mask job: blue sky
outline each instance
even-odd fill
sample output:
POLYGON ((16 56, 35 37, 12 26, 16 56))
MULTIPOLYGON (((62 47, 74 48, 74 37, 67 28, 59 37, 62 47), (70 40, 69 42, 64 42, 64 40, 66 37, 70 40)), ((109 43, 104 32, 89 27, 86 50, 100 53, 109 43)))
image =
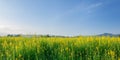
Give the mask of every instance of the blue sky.
POLYGON ((120 32, 120 0, 0 0, 0 33, 10 33, 15 34, 13 33, 20 34, 18 33, 25 34, 45 34, 62 35, 91 35, 105 33, 110 33, 119 34, 120 32))

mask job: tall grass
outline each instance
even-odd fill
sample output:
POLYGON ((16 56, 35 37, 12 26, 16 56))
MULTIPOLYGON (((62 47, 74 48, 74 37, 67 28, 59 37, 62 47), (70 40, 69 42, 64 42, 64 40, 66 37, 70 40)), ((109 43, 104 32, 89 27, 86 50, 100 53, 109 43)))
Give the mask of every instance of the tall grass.
POLYGON ((111 37, 107 36, 109 37, 102 36, 104 37, 99 37, 95 36, 97 37, 84 37, 68 38, 52 37, 45 38, 43 37, 33 37, 29 38, 23 37, 0 37, 0 60, 120 60, 120 37, 111 37))

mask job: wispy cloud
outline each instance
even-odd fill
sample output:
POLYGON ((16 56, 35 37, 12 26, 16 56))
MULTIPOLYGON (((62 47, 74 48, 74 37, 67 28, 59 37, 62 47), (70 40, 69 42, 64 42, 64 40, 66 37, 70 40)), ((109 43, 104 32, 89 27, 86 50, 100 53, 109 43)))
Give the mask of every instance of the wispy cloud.
POLYGON ((92 11, 103 5, 103 3, 101 2, 97 3, 95 3, 89 4, 83 3, 79 4, 76 6, 75 6, 67 11, 60 15, 58 16, 61 17, 69 15, 80 12, 83 13, 87 13, 94 12, 92 11))
POLYGON ((84 2, 84 3, 77 4, 76 6, 72 7, 70 8, 72 9, 67 9, 69 10, 65 11, 62 13, 54 16, 53 19, 50 20, 54 20, 58 22, 55 23, 59 22, 58 23, 70 18, 73 18, 68 16, 72 16, 71 15, 73 16, 77 14, 79 14, 80 17, 78 18, 82 21, 87 19, 88 18, 84 15, 88 15, 88 16, 92 14, 90 13, 95 13, 93 12, 97 11, 97 9, 101 7, 102 5, 103 7, 103 2, 95 3, 88 4, 84 2))
POLYGON ((92 4, 87 7, 87 9, 90 9, 97 8, 103 5, 103 3, 94 3, 96 4, 92 4))
POLYGON ((94 3, 96 4, 92 4, 87 7, 86 6, 86 11, 89 13, 96 11, 94 10, 102 6, 104 4, 102 3, 94 3))

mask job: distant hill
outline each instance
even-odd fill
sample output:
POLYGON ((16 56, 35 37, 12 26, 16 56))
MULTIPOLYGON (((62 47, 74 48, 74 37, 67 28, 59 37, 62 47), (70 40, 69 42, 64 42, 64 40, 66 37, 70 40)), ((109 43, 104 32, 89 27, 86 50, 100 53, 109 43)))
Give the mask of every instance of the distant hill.
POLYGON ((108 33, 102 33, 104 34, 100 34, 96 36, 117 36, 115 37, 120 36, 120 34, 116 34, 108 33))
MULTIPOLYGON (((65 36, 53 35, 48 35, 50 34, 44 35, 34 35, 30 34, 26 35, 22 34, 10 34, 4 33, 0 33, 0 36, 17 36, 30 37, 36 36, 37 37, 71 37, 69 36, 65 36)), ((89 36, 113 36, 117 37, 120 36, 120 34, 116 34, 108 33, 102 33, 104 34, 92 35, 89 36)), ((80 37, 78 36, 72 36, 75 37, 80 37)), ((82 36, 82 35, 81 34, 81 36, 82 36)))

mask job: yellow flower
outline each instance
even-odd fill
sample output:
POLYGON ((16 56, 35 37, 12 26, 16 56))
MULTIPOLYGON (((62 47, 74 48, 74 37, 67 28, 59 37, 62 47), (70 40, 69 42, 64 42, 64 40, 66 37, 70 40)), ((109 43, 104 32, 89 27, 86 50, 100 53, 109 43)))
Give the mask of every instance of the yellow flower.
POLYGON ((16 44, 15 48, 17 52, 18 49, 18 46, 16 44))
POLYGON ((23 55, 19 54, 19 58, 21 58, 21 56, 23 55))
POLYGON ((115 56, 115 52, 111 50, 107 53, 113 57, 115 56))
POLYGON ((66 47, 66 51, 70 50, 68 49, 70 48, 66 47))

